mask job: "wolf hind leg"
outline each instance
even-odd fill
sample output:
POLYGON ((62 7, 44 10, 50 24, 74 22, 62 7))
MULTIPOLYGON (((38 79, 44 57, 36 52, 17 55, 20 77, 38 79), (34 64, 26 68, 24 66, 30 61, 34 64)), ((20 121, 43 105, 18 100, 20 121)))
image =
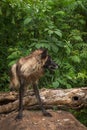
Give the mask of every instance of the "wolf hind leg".
POLYGON ((19 107, 18 114, 16 118, 17 119, 22 119, 23 115, 23 103, 24 91, 24 86, 25 84, 23 79, 22 78, 21 83, 19 89, 19 107))

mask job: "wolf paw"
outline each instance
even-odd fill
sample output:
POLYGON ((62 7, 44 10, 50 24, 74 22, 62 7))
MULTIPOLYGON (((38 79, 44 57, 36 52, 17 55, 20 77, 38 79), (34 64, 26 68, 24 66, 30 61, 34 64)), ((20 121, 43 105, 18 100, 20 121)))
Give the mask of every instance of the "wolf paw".
POLYGON ((43 115, 48 117, 52 117, 52 115, 48 112, 44 112, 43 115))

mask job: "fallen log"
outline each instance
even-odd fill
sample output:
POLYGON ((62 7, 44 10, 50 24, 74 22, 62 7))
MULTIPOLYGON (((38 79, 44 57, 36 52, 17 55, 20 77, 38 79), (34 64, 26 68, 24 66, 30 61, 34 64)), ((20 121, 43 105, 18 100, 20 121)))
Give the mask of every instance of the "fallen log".
MULTIPOLYGON (((55 106, 56 106, 60 108, 66 107, 67 108, 78 109, 82 109, 83 107, 87 107, 87 87, 83 87, 85 88, 80 88, 64 89, 41 89, 40 91, 40 95, 43 103, 45 107, 50 108, 54 107, 55 106)), ((18 93, 16 92, 8 92, 6 93, 0 93, 0 114, 2 113, 6 113, 11 112, 18 109, 18 93)), ((27 91, 24 97, 23 104, 25 109, 34 109, 38 108, 38 105, 37 100, 32 90, 28 91, 27 91)))

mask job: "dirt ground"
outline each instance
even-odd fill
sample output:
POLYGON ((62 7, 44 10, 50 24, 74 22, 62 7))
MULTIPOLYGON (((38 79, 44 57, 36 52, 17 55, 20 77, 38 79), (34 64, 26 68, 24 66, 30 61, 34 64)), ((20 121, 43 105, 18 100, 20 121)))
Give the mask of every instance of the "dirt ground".
POLYGON ((30 111, 24 110, 23 115, 24 113, 24 116, 22 120, 15 120, 15 118, 17 114, 17 112, 12 113, 8 115, 1 115, 0 118, 0 130, 87 130, 87 128, 80 123, 80 122, 76 120, 74 116, 68 112, 64 111, 55 111, 49 110, 49 111, 52 115, 52 117, 46 117, 42 115, 41 111, 30 111))

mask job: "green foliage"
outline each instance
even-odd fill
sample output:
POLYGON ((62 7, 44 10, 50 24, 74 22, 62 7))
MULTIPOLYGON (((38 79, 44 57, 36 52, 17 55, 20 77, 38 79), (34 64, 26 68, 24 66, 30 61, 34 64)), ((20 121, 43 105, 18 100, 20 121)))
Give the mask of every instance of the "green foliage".
POLYGON ((1 0, 0 3, 0 37, 0 52, 1 50, 0 65, 1 63, 0 70, 1 76, 0 83, 1 89, 7 84, 8 87, 9 76, 8 75, 9 71, 9 67, 17 61, 20 57, 28 55, 32 50, 42 47, 47 48, 49 52, 52 57, 59 65, 59 69, 51 75, 47 72, 46 77, 47 75, 47 78, 43 78, 40 83, 41 86, 46 86, 57 88, 57 87, 70 88, 76 86, 86 86, 87 80, 87 38, 86 40, 87 33, 86 29, 87 19, 87 9, 86 11, 87 4, 86 0, 84 2, 81 0, 77 1, 73 0, 67 1, 68 0, 58 1, 59 0, 52 1, 54 0, 46 1, 48 0, 40 1, 41 0, 35 1, 31 1, 26 0, 26 1, 1 0), (44 85, 44 81, 45 79, 45 83, 44 85))
POLYGON ((71 111, 73 115, 82 123, 87 126, 87 110, 85 109, 81 109, 83 110, 74 111, 76 110, 70 110, 70 113, 71 111))

